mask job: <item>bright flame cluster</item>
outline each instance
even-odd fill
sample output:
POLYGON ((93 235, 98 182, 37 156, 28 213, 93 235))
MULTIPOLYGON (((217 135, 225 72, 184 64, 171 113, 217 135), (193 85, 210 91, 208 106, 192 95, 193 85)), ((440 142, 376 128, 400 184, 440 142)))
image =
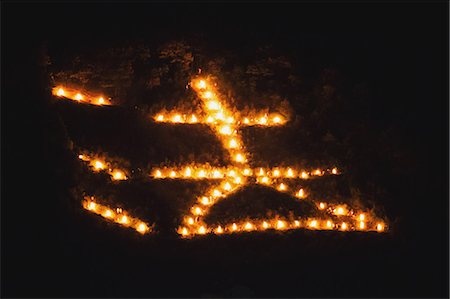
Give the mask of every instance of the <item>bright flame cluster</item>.
POLYGON ((202 179, 221 179, 228 176, 234 177, 241 175, 247 177, 252 177, 274 179, 306 179, 318 176, 329 175, 336 175, 340 173, 337 168, 327 169, 301 170, 296 169, 293 167, 276 167, 270 168, 258 167, 254 168, 237 166, 219 167, 213 167, 207 164, 193 164, 180 167, 167 167, 154 169, 150 176, 161 179, 166 178, 178 179, 179 178, 202 179))
POLYGON ((106 171, 111 177, 112 180, 117 181, 123 180, 127 180, 128 178, 125 171, 124 170, 113 167, 111 162, 108 162, 101 158, 95 157, 90 156, 86 154, 79 154, 78 157, 81 160, 88 163, 92 170, 96 172, 102 171, 106 171))
POLYGON ((113 209, 97 202, 93 196, 90 197, 86 197, 82 203, 83 207, 87 210, 100 216, 107 220, 112 221, 126 227, 130 227, 134 229, 138 232, 142 234, 148 233, 152 231, 151 227, 143 221, 137 218, 130 215, 127 212, 120 208, 113 209))
POLYGON ((212 167, 208 165, 186 165, 182 167, 174 168, 167 167, 154 169, 151 176, 157 179, 178 179, 217 179, 221 182, 197 198, 197 203, 191 207, 189 214, 184 217, 183 224, 178 228, 177 232, 184 237, 188 237, 210 233, 219 234, 272 229, 279 230, 297 229, 334 230, 344 231, 355 230, 372 231, 385 231, 385 224, 377 220, 373 215, 367 216, 363 219, 355 219, 357 213, 343 205, 334 206, 323 202, 316 203, 319 210, 328 215, 327 219, 301 219, 291 220, 283 219, 278 216, 273 219, 250 220, 243 222, 220 225, 216 227, 208 227, 203 218, 214 204, 241 188, 252 180, 257 183, 272 187, 281 192, 292 192, 293 196, 302 199, 307 198, 307 192, 302 188, 292 188, 285 182, 281 182, 282 179, 306 179, 327 174, 335 175, 339 174, 338 168, 326 169, 302 170, 293 167, 253 168, 249 167, 249 155, 246 151, 242 138, 239 132, 240 127, 253 125, 268 126, 283 125, 287 120, 279 114, 263 115, 255 117, 242 116, 237 112, 233 112, 221 98, 219 93, 208 78, 199 78, 192 81, 190 85, 202 101, 204 115, 186 114, 174 111, 165 114, 161 112, 153 117, 156 122, 163 122, 184 124, 189 123, 203 123, 209 125, 231 156, 232 165, 225 167, 212 167), (336 217, 345 217, 343 221, 337 221, 336 217))
POLYGON ((102 95, 93 95, 87 92, 85 92, 71 88, 66 87, 62 86, 57 86, 52 89, 52 94, 56 96, 61 98, 65 98, 81 103, 86 103, 90 104, 103 106, 104 105, 112 105, 109 99, 102 95))

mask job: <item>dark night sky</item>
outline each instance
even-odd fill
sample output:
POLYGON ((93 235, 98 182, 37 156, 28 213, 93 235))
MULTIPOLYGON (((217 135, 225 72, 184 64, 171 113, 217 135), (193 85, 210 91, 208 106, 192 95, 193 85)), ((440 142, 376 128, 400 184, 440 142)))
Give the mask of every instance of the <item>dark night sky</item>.
POLYGON ((373 4, 210 4, 202 3, 180 4, 23 4, 2 3, 2 284, 2 297, 67 297, 136 296, 205 297, 209 296, 300 297, 448 297, 448 3, 373 4), (321 62, 321 66, 313 65, 304 73, 314 72, 316 67, 334 66, 352 78, 365 78, 374 92, 372 127, 376 130, 384 130, 388 124, 402 132, 401 143, 409 149, 415 163, 415 172, 390 184, 392 193, 400 199, 391 205, 399 222, 399 230, 384 239, 349 237, 325 238, 312 233, 293 238, 267 237, 226 238, 188 243, 163 237, 145 242, 132 237, 89 229, 89 222, 79 226, 77 218, 60 212, 62 205, 55 191, 65 185, 52 169, 58 167, 60 150, 55 144, 58 127, 54 109, 50 107, 44 78, 38 63, 41 46, 45 44, 64 54, 65 48, 95 47, 104 43, 120 43, 126 40, 150 40, 155 43, 171 38, 180 39, 194 34, 210 43, 212 48, 226 48, 239 54, 240 47, 262 44, 274 44, 279 51, 321 62), (264 273, 283 273, 284 279, 268 279, 264 273), (362 276, 358 271, 361 267, 367 270, 362 276), (203 280, 203 287, 196 285, 203 280))

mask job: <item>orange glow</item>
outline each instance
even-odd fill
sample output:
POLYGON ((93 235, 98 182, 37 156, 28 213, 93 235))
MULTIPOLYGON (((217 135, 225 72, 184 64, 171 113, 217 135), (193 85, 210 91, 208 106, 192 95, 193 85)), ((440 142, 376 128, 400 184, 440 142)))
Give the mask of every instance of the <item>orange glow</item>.
POLYGON ((97 170, 101 170, 105 168, 105 167, 104 163, 98 160, 97 160, 95 161, 94 162, 94 168, 97 170))
POLYGON ((296 197, 301 198, 305 198, 305 194, 304 189, 298 189, 300 190, 296 193, 296 197))
POLYGON ((331 229, 332 227, 333 229, 334 225, 330 220, 327 220, 326 224, 327 228, 331 229))
POLYGON ((337 168, 333 168, 332 170, 332 174, 337 174, 338 172, 337 168))
POLYGON ((310 220, 309 226, 312 228, 317 228, 318 225, 317 220, 312 220, 311 222, 310 220))
POLYGON ((240 162, 241 163, 245 162, 245 157, 240 153, 238 153, 235 158, 236 162, 240 162))
POLYGON ((233 223, 232 226, 232 230, 235 231, 238 229, 236 223, 233 223))
POLYGON ((377 226, 377 231, 380 232, 384 230, 384 225, 382 223, 378 223, 377 226))
POLYGON ((207 86, 206 82, 203 80, 199 80, 198 84, 197 85, 198 88, 201 89, 205 89, 207 86))
POLYGON ((248 221, 245 225, 245 229, 248 230, 252 230, 253 229, 253 225, 249 222, 248 221))
POLYGON ((172 121, 178 123, 182 122, 182 120, 181 115, 177 114, 173 116, 172 121))
POLYGON ((200 226, 198 230, 198 233, 201 234, 205 234, 206 232, 206 228, 204 226, 200 226))
POLYGON ((216 233, 219 234, 223 233, 223 230, 221 226, 218 226, 216 230, 216 233))
POLYGON ((229 147, 232 148, 237 148, 238 146, 238 144, 236 140, 235 139, 231 139, 229 143, 229 147))
POLYGON ((65 92, 63 88, 58 88, 57 93, 56 92, 57 96, 63 97, 61 96, 65 96, 65 92))
POLYGON ((83 96, 82 94, 78 93, 77 93, 74 98, 74 99, 78 101, 82 101, 84 97, 83 96))
POLYGON ((307 173, 303 171, 301 174, 301 178, 303 179, 307 179, 309 177, 308 173, 307 173))
POLYGON ((347 225, 344 221, 341 225, 341 229, 344 230, 348 229, 347 228, 347 225))
POLYGON ((273 176, 275 177, 279 177, 281 174, 279 170, 277 169, 276 168, 273 172, 273 176))
POLYGON ((284 221, 280 220, 278 220, 277 223, 277 229, 282 229, 286 227, 286 225, 284 221))
POLYGON ((294 172, 290 167, 287 171, 286 176, 289 177, 294 177, 294 172))
POLYGON ((262 225, 263 228, 266 229, 270 226, 269 225, 265 220, 262 225))
MULTIPOLYGON (((209 101, 207 104, 207 108, 210 110, 219 110, 220 108, 220 104, 216 101, 209 101)), ((205 98, 207 93, 211 98, 212 94, 209 92, 205 93, 205 98)))
POLYGON ((322 202, 319 204, 319 209, 321 209, 322 210, 326 208, 326 204, 322 202))
POLYGON ((333 210, 335 211, 333 211, 335 215, 345 215, 347 212, 345 208, 346 207, 340 206, 338 206, 338 207, 333 210))
POLYGON ((365 223, 362 221, 360 221, 359 224, 359 229, 364 229, 365 227, 365 223))
POLYGON ((143 223, 139 223, 136 229, 137 231, 141 233, 145 233, 148 229, 148 227, 143 223))
POLYGON ((121 171, 119 170, 115 170, 113 173, 113 179, 116 180, 125 180, 126 178, 125 174, 121 171))
POLYGON ((188 217, 188 220, 187 221, 189 225, 193 225, 194 223, 194 219, 192 217, 188 217))
POLYGON ((278 187, 279 192, 280 191, 284 191, 287 190, 287 186, 285 184, 281 183, 278 187))
POLYGON ((226 125, 222 127, 221 126, 220 133, 226 135, 230 135, 232 134, 232 130, 231 130, 230 126, 226 125))
POLYGON ((359 220, 362 221, 366 220, 365 219, 365 215, 364 214, 360 214, 359 216, 359 220))

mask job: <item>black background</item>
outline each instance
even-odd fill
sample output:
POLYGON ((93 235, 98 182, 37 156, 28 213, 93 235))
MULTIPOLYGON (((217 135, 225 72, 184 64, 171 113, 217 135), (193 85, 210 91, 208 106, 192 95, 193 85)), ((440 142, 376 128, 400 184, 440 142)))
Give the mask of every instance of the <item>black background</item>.
POLYGON ((123 297, 144 296, 197 297, 202 296, 307 297, 448 297, 448 3, 351 4, 210 4, 202 3, 180 4, 16 4, 6 3, 2 8, 2 296, 88 297, 109 296, 123 297), (201 32, 213 45, 235 48, 246 42, 277 44, 280 50, 295 49, 306 40, 314 42, 313 51, 299 54, 323 57, 323 63, 336 65, 351 75, 366 77, 380 96, 373 105, 379 116, 372 125, 382 130, 385 122, 394 123, 403 133, 403 141, 410 149, 417 164, 414 173, 390 183, 390 191, 399 199, 393 206, 399 220, 399 229, 386 237, 348 236, 321 236, 313 232, 296 234, 294 238, 254 236, 187 241, 159 238, 144 242, 133 236, 90 230, 90 223, 78 223, 76 217, 66 215, 57 196, 57 190, 64 187, 64 181, 54 175, 53 168, 58 166, 60 150, 54 142, 57 129, 54 112, 49 106, 45 80, 38 63, 42 43, 60 44, 62 49, 78 43, 94 46, 106 42, 143 38, 163 39, 168 36, 178 39, 191 32, 201 32), (360 56, 355 54, 354 47, 365 49, 360 56))

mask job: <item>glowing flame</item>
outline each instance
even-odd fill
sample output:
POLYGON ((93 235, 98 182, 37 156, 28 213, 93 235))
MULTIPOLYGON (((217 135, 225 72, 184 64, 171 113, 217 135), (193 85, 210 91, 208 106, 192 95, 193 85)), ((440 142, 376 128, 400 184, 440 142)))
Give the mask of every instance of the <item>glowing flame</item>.
POLYGON ((238 146, 238 144, 236 140, 235 139, 231 139, 229 143, 229 147, 232 148, 237 148, 238 146))
POLYGON ((299 190, 296 194, 297 197, 300 198, 305 198, 305 193, 303 189, 299 189, 299 190))
MULTIPOLYGON (((207 103, 207 108, 210 110, 218 110, 220 109, 220 105, 219 102, 212 100, 207 103)), ((210 92, 206 92, 205 94, 205 98, 209 98, 212 97, 212 93, 210 92)))
POLYGON ((77 93, 74 98, 75 98, 75 100, 79 101, 83 100, 83 95, 79 93, 77 93))
POLYGON ((248 230, 249 230, 253 229, 253 225, 249 222, 248 221, 245 225, 245 229, 248 230))
POLYGON ((382 231, 384 230, 384 225, 382 223, 378 223, 377 226, 377 231, 381 232, 382 231))
POLYGON ((263 228, 266 229, 270 226, 269 225, 265 220, 262 225, 263 228))
POLYGON ((198 230, 198 233, 201 234, 205 234, 206 232, 206 228, 204 226, 200 226, 198 230))
POLYGON ((280 191, 284 191, 288 189, 287 188, 285 184, 281 183, 278 187, 279 192, 280 191))
POLYGON ((308 173, 303 171, 301 174, 301 178, 303 179, 307 179, 309 177, 308 173))
POLYGON ((319 209, 321 209, 322 210, 326 208, 326 204, 322 202, 319 204, 319 209))
POLYGON ((197 83, 197 88, 201 89, 205 89, 207 86, 206 82, 203 80, 199 80, 198 85, 197 83))
POLYGON ((218 226, 216 230, 216 233, 219 234, 223 233, 223 230, 221 226, 218 226))
POLYGON ((65 92, 63 88, 58 88, 56 94, 56 95, 61 97, 65 96, 65 92))
POLYGON ((284 221, 280 220, 278 220, 277 223, 277 229, 282 229, 286 227, 286 225, 284 221))
POLYGON ((332 170, 332 174, 337 174, 338 171, 337 168, 333 168, 332 170))
POLYGON ((117 170, 113 172, 113 179, 116 180, 125 180, 126 178, 125 174, 121 171, 119 170, 117 170))
POLYGON ((226 135, 230 135, 232 134, 232 130, 231 130, 230 126, 226 125, 222 127, 221 126, 220 133, 226 135))
POLYGON ((95 161, 94 162, 94 168, 97 170, 101 170, 105 168, 105 167, 104 163, 98 160, 97 160, 95 161))
POLYGON ((286 176, 289 177, 294 177, 294 172, 290 167, 287 171, 286 176))
POLYGON ((137 231, 141 233, 145 233, 148 229, 147 225, 146 225, 143 223, 139 223, 137 227, 137 231))
POLYGON ((348 229, 347 228, 347 225, 344 221, 341 225, 341 229, 344 230, 348 229))
POLYGON ((318 225, 317 220, 312 220, 309 224, 310 227, 313 228, 317 228, 318 225))

